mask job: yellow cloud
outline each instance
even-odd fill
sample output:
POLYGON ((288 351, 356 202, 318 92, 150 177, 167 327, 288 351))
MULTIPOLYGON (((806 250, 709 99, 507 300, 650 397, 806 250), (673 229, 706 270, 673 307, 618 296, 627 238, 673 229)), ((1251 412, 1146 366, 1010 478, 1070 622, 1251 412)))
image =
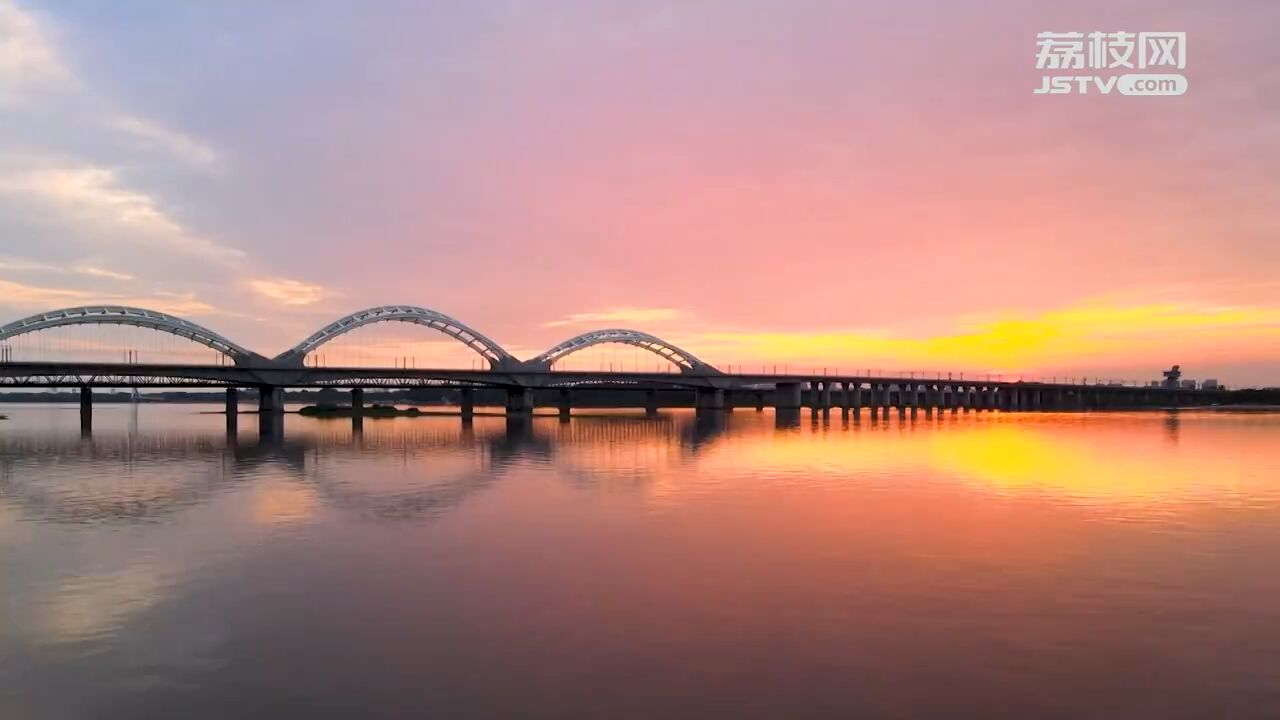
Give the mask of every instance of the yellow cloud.
POLYGON ((286 305, 296 306, 313 304, 324 298, 326 293, 323 287, 316 285, 288 279, 275 278, 273 279, 257 279, 249 281, 250 288, 262 295, 286 305))
POLYGON ((1027 317, 1005 316, 984 321, 954 333, 920 338, 879 332, 784 333, 723 332, 706 334, 691 340, 688 348, 706 359, 828 365, 889 369, 969 369, 992 372, 1017 372, 1086 360, 1126 361, 1152 359, 1163 361, 1173 353, 1206 349, 1247 354, 1280 340, 1280 308, 1207 305, 1189 302, 1123 306, 1088 304, 1027 317))

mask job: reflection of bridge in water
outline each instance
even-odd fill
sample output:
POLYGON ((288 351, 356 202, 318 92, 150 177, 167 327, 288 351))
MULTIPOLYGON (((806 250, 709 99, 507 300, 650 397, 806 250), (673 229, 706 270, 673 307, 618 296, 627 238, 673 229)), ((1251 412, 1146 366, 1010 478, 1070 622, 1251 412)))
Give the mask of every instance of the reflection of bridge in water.
MULTIPOLYGON (((0 354, 0 387, 79 388, 83 427, 91 427, 93 388, 166 387, 225 387, 228 423, 236 421, 239 388, 250 388, 257 392, 260 414, 277 417, 283 410, 284 388, 350 388, 353 415, 362 414, 364 388, 444 387, 455 390, 463 418, 474 415, 477 387, 505 391, 505 414, 518 419, 532 413, 539 397, 567 417, 573 405, 573 392, 587 389, 617 391, 620 398, 634 398, 650 412, 656 412, 663 391, 684 391, 701 412, 724 412, 738 406, 775 407, 783 424, 804 406, 825 414, 835 407, 856 418, 864 411, 886 417, 894 409, 900 417, 921 412, 1083 410, 1208 404, 1219 398, 1219 391, 1078 381, 1026 381, 987 376, 965 378, 963 374, 811 374, 722 372, 678 346, 642 331, 614 328, 590 331, 561 342, 532 358, 521 361, 479 331, 437 311, 414 306, 379 306, 341 317, 274 358, 262 356, 205 327, 165 313, 121 306, 84 306, 38 314, 0 327, 0 341, 57 328, 84 325, 127 325, 176 336, 217 351, 228 363, 215 365, 78 362, 12 362, 7 354, 0 354), (415 324, 457 340, 485 361, 487 369, 320 367, 307 359, 327 343, 357 328, 388 322, 415 324), (584 349, 612 342, 641 348, 668 362, 673 372, 581 371, 557 369, 557 363, 584 349)), ((263 421, 264 434, 272 434, 278 421, 263 421)))
POLYGON ((306 431, 246 440, 217 434, 123 433, 83 438, 14 434, 0 437, 0 500, 9 502, 30 518, 65 523, 148 522, 200 504, 248 480, 276 475, 308 486, 329 506, 347 512, 389 519, 412 518, 444 513, 497 482, 521 462, 557 466, 563 476, 579 479, 609 471, 582 469, 573 458, 577 448, 605 445, 655 443, 676 449, 675 462, 699 450, 711 437, 691 415, 651 419, 631 417, 584 417, 573 423, 481 421, 476 423, 402 423, 383 431, 373 422, 365 432, 347 433, 345 423, 318 423, 306 431), (341 476, 345 458, 415 460, 415 475, 431 478, 429 483, 380 492, 364 482, 350 482, 341 476), (81 474, 64 472, 70 465, 92 470, 81 474), (442 460, 460 458, 462 467, 442 460), (64 478, 50 484, 49 477, 64 478))

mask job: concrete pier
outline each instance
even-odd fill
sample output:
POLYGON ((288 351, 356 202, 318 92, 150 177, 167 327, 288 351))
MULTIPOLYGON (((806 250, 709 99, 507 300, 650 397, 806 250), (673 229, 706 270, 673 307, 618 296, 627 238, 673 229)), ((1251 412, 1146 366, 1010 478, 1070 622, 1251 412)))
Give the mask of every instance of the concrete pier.
POLYGON ((226 430, 228 434, 232 435, 236 434, 238 427, 238 388, 232 387, 226 388, 225 407, 225 418, 226 430))
POLYGON ((353 416, 359 416, 363 414, 364 403, 363 398, 364 392, 363 388, 356 387, 351 389, 351 406, 353 416))
POLYGON ((284 406, 284 393, 282 388, 271 386, 261 386, 258 388, 259 394, 259 414, 282 413, 284 406))
POLYGON ((92 429, 92 405, 93 401, 91 388, 83 385, 80 389, 80 401, 79 405, 80 417, 80 426, 82 434, 88 435, 92 429))
POLYGON ((470 387, 464 387, 460 389, 459 404, 462 418, 469 419, 474 416, 474 389, 470 387))
POLYGON ((533 394, 531 389, 520 387, 515 388, 507 388, 505 409, 508 416, 518 416, 531 415, 534 409, 533 394))
POLYGON ((798 382, 778 382, 775 388, 775 408, 778 410, 798 410, 801 406, 801 384, 798 382))
POLYGON ((563 421, 568 421, 571 417, 572 397, 570 388, 561 388, 558 392, 558 402, 559 418, 563 421))
POLYGON ((657 392, 654 390, 647 390, 645 393, 645 411, 647 416, 656 416, 658 412, 658 403, 657 392))
POLYGON ((725 399, 724 391, 720 389, 708 388, 700 388, 696 391, 695 402, 695 409, 700 412, 707 411, 719 411, 724 409, 725 399))
POLYGON ((258 429, 260 442, 278 442, 283 435, 284 429, 284 413, 280 411, 265 411, 259 410, 258 417, 258 429))

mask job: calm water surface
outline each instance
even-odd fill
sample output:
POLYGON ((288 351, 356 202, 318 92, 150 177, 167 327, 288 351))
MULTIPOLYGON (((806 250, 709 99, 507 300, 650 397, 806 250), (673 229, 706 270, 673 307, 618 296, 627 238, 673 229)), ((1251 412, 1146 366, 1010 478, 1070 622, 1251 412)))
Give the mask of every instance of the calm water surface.
POLYGON ((348 421, 287 417, 282 436, 261 440, 254 415, 244 415, 235 439, 207 406, 98 406, 92 438, 81 438, 75 407, 8 405, 0 429, 0 718, 500 717, 539 718, 1031 717, 1280 718, 1280 414, 982 415, 852 424, 838 418, 777 430, 773 414, 737 411, 722 422, 700 422, 690 413, 578 415, 564 425, 553 416, 511 426, 501 417, 366 420, 358 433, 348 421))

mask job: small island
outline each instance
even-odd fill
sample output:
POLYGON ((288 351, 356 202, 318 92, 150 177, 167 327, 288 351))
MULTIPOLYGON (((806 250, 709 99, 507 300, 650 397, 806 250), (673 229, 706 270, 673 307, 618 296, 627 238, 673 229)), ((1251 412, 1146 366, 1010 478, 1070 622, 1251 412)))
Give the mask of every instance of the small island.
POLYGON ((296 411, 301 415, 313 417, 332 418, 351 417, 357 414, 362 417, 416 417, 425 414, 415 407, 401 409, 394 406, 374 404, 360 409, 358 413, 349 405, 323 404, 306 406, 296 411))

